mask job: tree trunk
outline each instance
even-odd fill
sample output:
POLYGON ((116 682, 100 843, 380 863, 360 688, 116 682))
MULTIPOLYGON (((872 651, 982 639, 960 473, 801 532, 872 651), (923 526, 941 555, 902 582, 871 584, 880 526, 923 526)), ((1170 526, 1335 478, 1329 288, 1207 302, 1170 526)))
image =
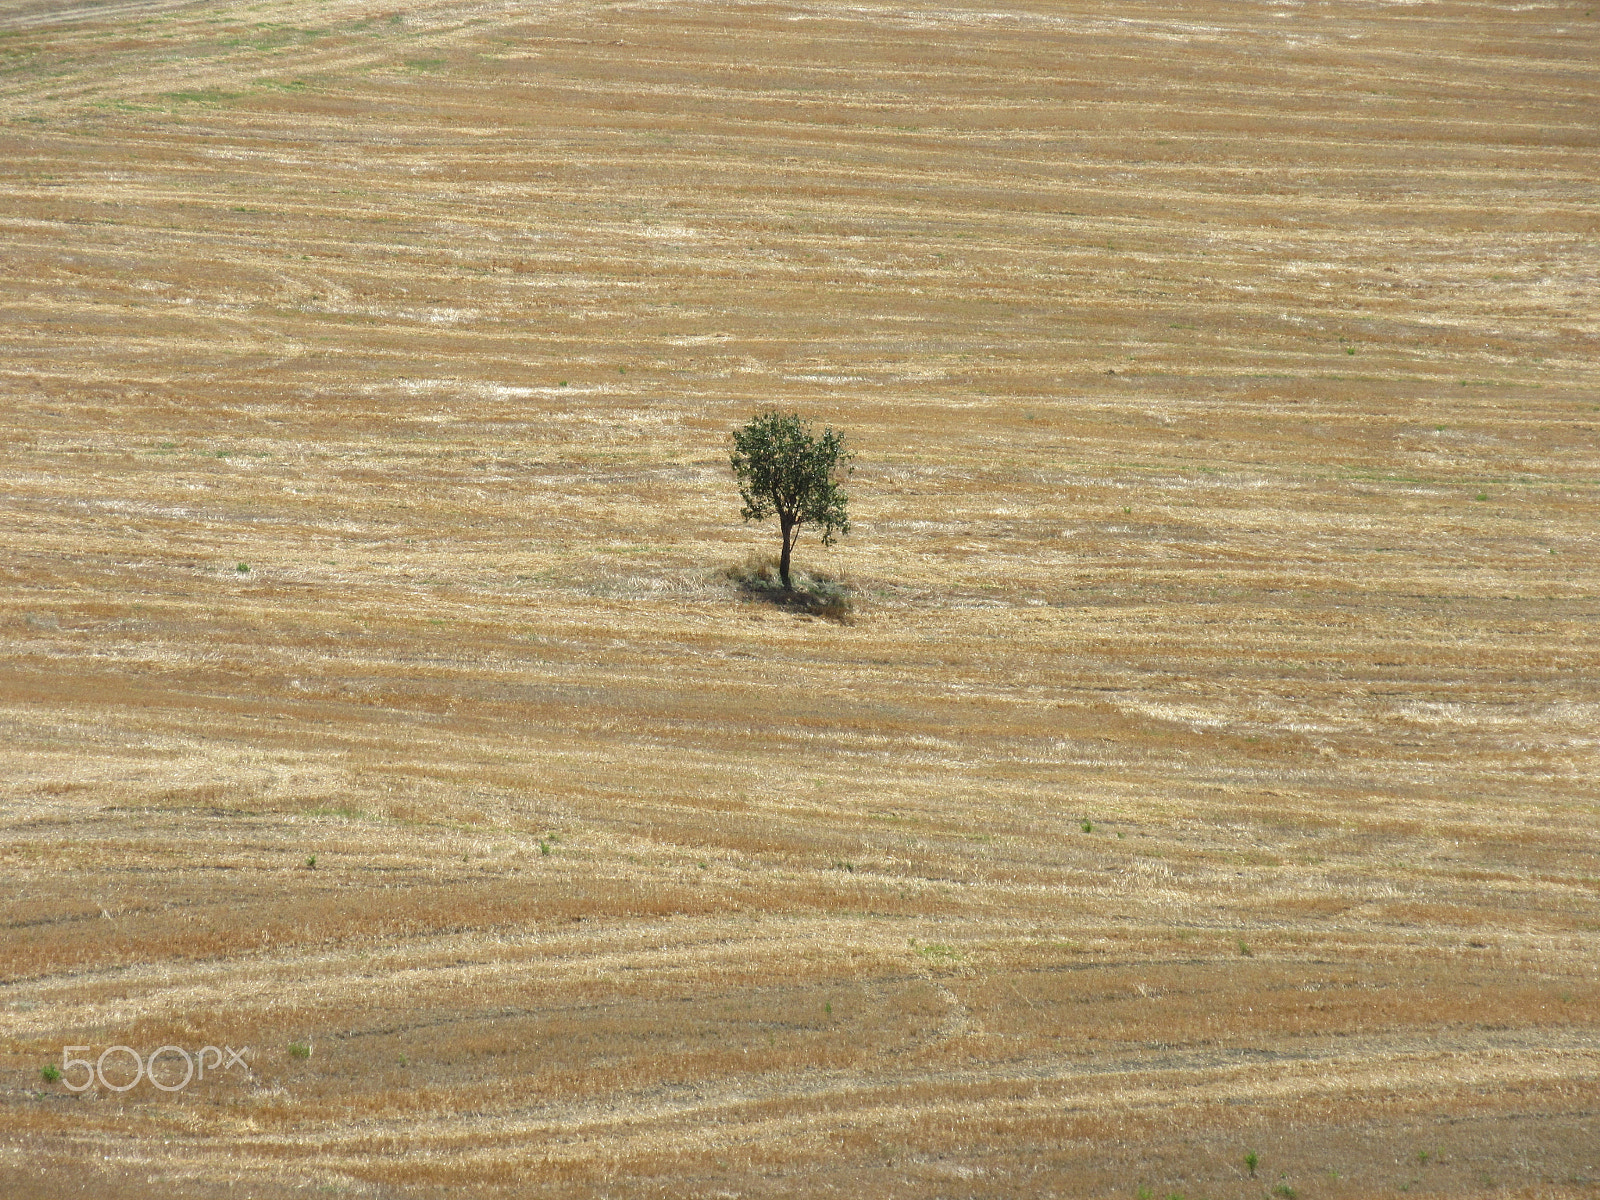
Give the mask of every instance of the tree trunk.
POLYGON ((797 524, 791 520, 786 519, 782 520, 782 550, 780 562, 780 575, 785 592, 792 591, 790 572, 791 552, 794 539, 793 532, 797 524))

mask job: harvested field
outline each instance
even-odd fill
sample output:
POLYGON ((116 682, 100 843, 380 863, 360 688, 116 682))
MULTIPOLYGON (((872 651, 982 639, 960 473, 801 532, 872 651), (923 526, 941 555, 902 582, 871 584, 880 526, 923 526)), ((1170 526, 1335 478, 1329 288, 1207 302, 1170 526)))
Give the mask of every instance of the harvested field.
POLYGON ((1600 1175, 1600 10, 1573 3, 706 3, 0 2, 0 896, 0 1194, 22 1197, 559 1196, 1167 1197, 1596 1196, 1600 1175), (769 404, 844 428, 856 452, 850 537, 796 559, 855 588, 851 620, 826 620, 741 593, 729 569, 776 549, 776 529, 738 523, 728 435, 769 404), (164 1092, 114 1054, 81 1094, 42 1069, 116 1046, 241 1049, 245 1060, 164 1092))

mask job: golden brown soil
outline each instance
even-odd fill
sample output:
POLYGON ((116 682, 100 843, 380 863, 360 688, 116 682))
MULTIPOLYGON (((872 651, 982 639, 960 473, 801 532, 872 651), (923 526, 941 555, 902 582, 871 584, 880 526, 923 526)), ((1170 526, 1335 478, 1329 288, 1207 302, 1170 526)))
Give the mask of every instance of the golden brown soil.
POLYGON ((714 3, 56 3, 0 0, 0 572, 0 1194, 10 1197, 852 1196, 1594 1196, 1600 1188, 1600 414, 1600 11, 1581 3, 714 3), (730 430, 769 403, 845 428, 858 451, 851 536, 798 562, 854 580, 858 619, 839 625, 742 599, 721 571, 777 544, 773 527, 741 526, 726 457, 730 430), (249 1046, 248 1063, 180 1091, 72 1092, 40 1075, 68 1047, 249 1046))

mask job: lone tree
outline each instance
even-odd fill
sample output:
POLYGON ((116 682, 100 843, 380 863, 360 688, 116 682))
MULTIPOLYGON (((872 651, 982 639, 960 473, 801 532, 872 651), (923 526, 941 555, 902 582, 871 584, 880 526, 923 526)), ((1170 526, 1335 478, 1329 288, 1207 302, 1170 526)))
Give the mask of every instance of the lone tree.
POLYGON ((733 434, 734 450, 730 460, 744 504, 743 520, 763 520, 776 513, 781 524, 782 550, 779 568, 784 591, 792 591, 790 572, 791 552, 801 524, 809 523, 822 527, 822 545, 832 545, 836 533, 849 533, 845 496, 839 481, 852 455, 844 450, 844 435, 828 426, 818 437, 810 435, 810 423, 796 415, 772 411, 760 414, 733 434))

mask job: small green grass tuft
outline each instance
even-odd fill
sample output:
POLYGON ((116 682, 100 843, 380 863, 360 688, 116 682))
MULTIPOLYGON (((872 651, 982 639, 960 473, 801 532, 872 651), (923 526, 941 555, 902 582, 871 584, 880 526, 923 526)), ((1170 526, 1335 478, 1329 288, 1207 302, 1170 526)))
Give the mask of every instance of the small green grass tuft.
POLYGON ((249 565, 242 561, 236 564, 236 572, 241 573, 249 573, 250 569, 249 565))
POLYGON ((1080 827, 1083 833, 1092 833, 1094 828, 1092 821, 1088 819, 1082 819, 1080 827))
POLYGON ((45 1082, 52 1083, 58 1082, 62 1076, 60 1069, 53 1064, 46 1064, 41 1070, 40 1075, 45 1082))
POLYGON ((298 1060, 305 1060, 309 1059, 311 1052, 309 1045, 302 1043, 293 1043, 288 1048, 288 1052, 291 1058, 298 1060))
POLYGON ((963 956, 959 951, 947 945, 937 944, 918 944, 913 940, 911 944, 915 953, 929 963, 944 964, 959 962, 963 956))
POLYGON ((1249 1151, 1244 1157, 1244 1162, 1248 1170, 1250 1177, 1255 1178, 1259 1162, 1259 1155, 1254 1151, 1249 1151))
POLYGON ((1243 939, 1239 939, 1237 944, 1240 955, 1244 957, 1253 957, 1253 951, 1243 939))

